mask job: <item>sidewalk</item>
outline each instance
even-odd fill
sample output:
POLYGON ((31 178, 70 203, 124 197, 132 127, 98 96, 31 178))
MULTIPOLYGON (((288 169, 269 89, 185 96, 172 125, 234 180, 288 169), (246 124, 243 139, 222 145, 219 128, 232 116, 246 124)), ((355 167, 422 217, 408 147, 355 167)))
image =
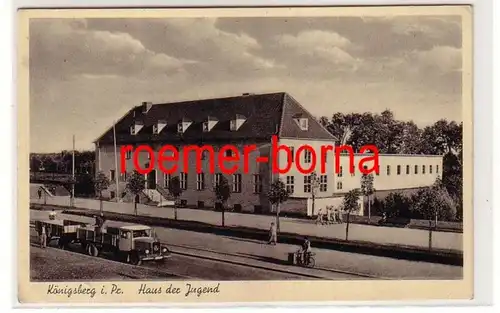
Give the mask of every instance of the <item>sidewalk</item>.
MULTIPOLYGON (((349 224, 349 239, 384 244, 397 244, 411 246, 428 247, 428 231, 415 229, 373 226, 356 224, 349 224)), ((326 238, 345 239, 345 224, 325 225, 316 225, 315 221, 281 217, 280 222, 281 231, 306 236, 314 236, 326 238)), ((256 215, 225 212, 225 226, 236 226, 261 229, 266 230, 270 228, 270 223, 275 221, 275 217, 271 216, 256 215)), ((221 225, 221 212, 181 208, 183 209, 178 209, 178 219, 196 221, 214 225, 221 225)), ((463 233, 433 232, 432 243, 434 248, 463 251, 462 241, 463 233)), ((174 208, 156 207, 138 204, 138 215, 174 219, 174 208)), ((129 214, 134 214, 134 205, 130 203, 103 202, 104 211, 129 214)), ((74 207, 99 210, 99 200, 76 198, 74 207)), ((53 197, 47 199, 47 204, 69 206, 69 197, 53 197)), ((31 199, 32 203, 44 203, 43 199, 31 199)))

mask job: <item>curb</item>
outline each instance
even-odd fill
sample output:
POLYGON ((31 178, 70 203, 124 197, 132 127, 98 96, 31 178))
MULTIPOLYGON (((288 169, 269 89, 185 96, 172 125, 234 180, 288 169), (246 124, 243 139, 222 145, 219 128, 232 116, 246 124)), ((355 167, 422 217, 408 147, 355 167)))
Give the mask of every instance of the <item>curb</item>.
POLYGON ((210 260, 219 262, 228 263, 236 265, 254 268, 259 269, 293 275, 325 280, 330 280, 330 278, 325 277, 316 275, 301 273, 269 267, 259 265, 249 264, 247 263, 220 258, 208 256, 202 256, 195 254, 188 253, 184 252, 180 252, 171 250, 172 253, 189 257, 198 258, 202 258, 206 260, 210 260))
MULTIPOLYGON (((313 269, 342 274, 357 276, 382 280, 391 280, 391 278, 384 277, 367 274, 335 269, 315 266, 313 269)), ((209 249, 205 249, 184 245, 180 245, 165 243, 167 245, 181 248, 190 249, 208 252, 217 254, 228 255, 230 256, 243 258, 245 257, 235 254, 227 253, 209 249)), ((265 268, 275 271, 275 269, 270 267, 265 268)), ((220 259, 224 262, 227 261, 224 259, 220 259)), ((239 261, 234 261, 228 260, 235 263, 239 261)), ((174 252, 171 250, 174 253, 180 254, 181 253, 174 252)), ((291 271, 289 273, 297 273, 291 271)), ((194 253, 193 256, 197 256, 194 253)), ((286 269, 281 271, 287 271, 286 269)), ((201 257, 200 255, 196 257, 201 257)), ((264 260, 260 262, 265 262, 264 260)), ((246 266, 250 266, 247 264, 246 266)), ((303 274, 298 274, 301 275, 303 274)))

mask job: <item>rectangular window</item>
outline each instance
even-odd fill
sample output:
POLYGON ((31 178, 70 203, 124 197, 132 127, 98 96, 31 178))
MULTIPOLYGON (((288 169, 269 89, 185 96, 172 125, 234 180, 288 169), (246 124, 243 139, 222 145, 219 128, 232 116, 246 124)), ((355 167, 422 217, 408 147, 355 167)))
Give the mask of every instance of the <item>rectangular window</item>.
POLYGON ((153 126, 153 134, 158 134, 158 126, 159 125, 155 124, 153 126))
POLYGON ((286 179, 286 188, 289 194, 293 194, 294 192, 294 176, 287 176, 286 179))
POLYGON ((426 174, 426 170, 425 165, 422 165, 422 174, 426 174))
POLYGON ((216 173, 214 177, 214 188, 218 186, 221 180, 222 174, 220 173, 216 173))
POLYGON ((128 150, 126 152, 126 158, 127 160, 131 159, 132 151, 128 150))
POLYGON ((135 127, 133 124, 130 128, 130 131, 131 135, 135 135, 135 127))
POLYGON ((339 177, 342 177, 343 173, 343 166, 340 166, 339 171, 340 172, 336 175, 339 177))
POLYGON ((262 192, 262 183, 261 178, 259 174, 254 174, 253 177, 253 192, 256 194, 258 194, 262 192))
POLYGON ((306 175, 308 176, 304 176, 304 193, 311 193, 311 183, 312 179, 310 175, 306 175))
POLYGON ((401 173, 401 166, 399 165, 397 165, 397 175, 400 175, 401 173))
POLYGON ((340 190, 342 189, 342 182, 337 182, 337 189, 340 190))
POLYGON ((436 165, 436 174, 439 174, 439 165, 436 165))
POLYGON ((181 172, 180 175, 180 185, 181 189, 186 190, 187 190, 187 180, 188 174, 183 172, 181 172))
POLYGON ((433 167, 431 164, 429 167, 429 173, 432 174, 433 172, 433 167))
POLYGON ((418 165, 415 165, 414 168, 414 174, 418 174, 418 165))
POLYGON ((409 175, 410 173, 410 166, 408 165, 406 165, 406 174, 409 175))
POLYGON ((165 174, 164 179, 164 186, 167 190, 169 187, 171 178, 171 174, 165 174))
POLYGON ((308 164, 311 163, 312 156, 312 152, 308 150, 305 150, 304 155, 304 163, 308 164))
POLYGON ((183 124, 182 123, 178 123, 178 132, 181 133, 183 132, 183 124))
POLYGON ((123 172, 125 173, 120 173, 120 177, 121 181, 126 182, 127 180, 127 172, 123 172))
POLYGON ((327 175, 321 175, 320 178, 320 192, 326 192, 327 190, 327 175))
POLYGON ((242 178, 241 174, 233 174, 233 181, 232 192, 235 193, 240 193, 241 191, 241 187, 242 183, 241 178, 242 178))
POLYGON ((198 173, 197 176, 197 190, 204 190, 205 188, 205 178, 204 173, 198 173))
POLYGON ((290 158, 288 158, 288 163, 293 163, 294 161, 294 147, 289 147, 290 149, 291 155, 290 153, 290 158))
POLYGON ((389 176, 391 172, 389 171, 391 170, 390 165, 387 165, 387 170, 386 171, 388 176, 389 176))
POLYGON ((115 180, 115 170, 110 170, 110 180, 113 181, 115 180))

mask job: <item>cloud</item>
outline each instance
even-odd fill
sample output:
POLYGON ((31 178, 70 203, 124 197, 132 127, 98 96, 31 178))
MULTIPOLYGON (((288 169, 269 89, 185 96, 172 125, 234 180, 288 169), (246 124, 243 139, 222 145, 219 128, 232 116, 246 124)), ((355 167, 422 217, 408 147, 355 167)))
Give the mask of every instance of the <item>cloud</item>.
POLYGON ((261 57, 257 54, 263 48, 256 39, 243 32, 237 33, 228 32, 217 28, 217 19, 213 18, 195 18, 191 19, 169 19, 164 21, 166 31, 173 36, 168 38, 167 43, 174 43, 178 49, 190 56, 201 62, 210 63, 211 66, 216 67, 219 71, 233 67, 237 67, 243 70, 251 71, 254 70, 262 70, 274 68, 276 65, 274 60, 261 57))
POLYGON ((124 32, 117 32, 88 29, 86 20, 54 20, 39 20, 31 22, 30 59, 30 66, 34 75, 40 74, 49 77, 65 77, 84 74, 95 75, 134 75, 175 72, 182 69, 184 65, 193 63, 194 61, 174 57, 161 53, 157 53, 146 48, 141 41, 124 32))
POLYGON ((462 67, 462 56, 461 49, 453 47, 447 46, 436 46, 429 50, 413 52, 412 59, 417 61, 420 66, 427 68, 438 70, 443 73, 460 71, 462 67))
POLYGON ((330 63, 337 65, 354 65, 360 62, 360 60, 355 58, 349 54, 346 50, 354 47, 350 40, 338 34, 339 33, 318 30, 302 31, 296 35, 286 35, 278 36, 277 39, 278 44, 288 49, 290 49, 295 53, 304 56, 308 56, 314 58, 319 58, 330 63))

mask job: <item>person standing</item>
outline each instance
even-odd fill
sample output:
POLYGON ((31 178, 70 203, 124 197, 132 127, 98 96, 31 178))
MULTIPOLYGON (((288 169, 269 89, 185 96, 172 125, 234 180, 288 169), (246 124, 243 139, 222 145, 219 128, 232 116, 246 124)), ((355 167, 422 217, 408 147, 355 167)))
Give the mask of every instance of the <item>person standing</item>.
POLYGON ((46 228, 47 227, 43 226, 41 228, 40 240, 40 244, 41 248, 45 249, 46 247, 47 241, 47 237, 46 228))
POLYGON ((268 242, 268 244, 276 245, 277 241, 277 231, 276 226, 274 222, 271 223, 270 232, 270 238, 268 242))
POLYGON ((38 190, 38 197, 40 201, 42 196, 42 191, 40 187, 38 190))

